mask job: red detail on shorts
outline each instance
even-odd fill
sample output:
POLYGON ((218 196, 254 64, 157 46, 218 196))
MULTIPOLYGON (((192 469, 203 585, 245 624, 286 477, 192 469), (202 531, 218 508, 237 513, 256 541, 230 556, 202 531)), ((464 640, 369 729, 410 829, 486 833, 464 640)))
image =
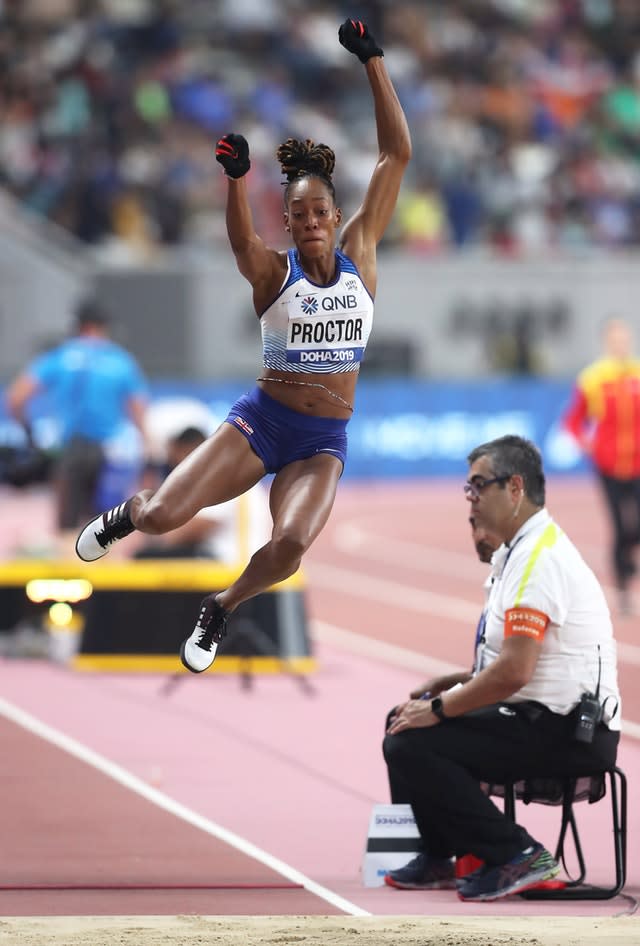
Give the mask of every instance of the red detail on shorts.
POLYGON ((244 431, 251 436, 254 432, 253 428, 241 417, 235 417, 234 422, 244 431))

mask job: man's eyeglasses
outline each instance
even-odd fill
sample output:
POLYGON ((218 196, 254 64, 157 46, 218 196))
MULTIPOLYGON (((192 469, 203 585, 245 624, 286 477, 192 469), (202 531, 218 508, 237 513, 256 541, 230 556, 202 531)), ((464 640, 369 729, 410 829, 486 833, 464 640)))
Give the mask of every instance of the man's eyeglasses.
POLYGON ((487 479, 479 476, 465 482, 463 489, 466 496, 472 499, 477 499, 486 488, 492 484, 505 482, 511 478, 511 474, 503 474, 487 479))

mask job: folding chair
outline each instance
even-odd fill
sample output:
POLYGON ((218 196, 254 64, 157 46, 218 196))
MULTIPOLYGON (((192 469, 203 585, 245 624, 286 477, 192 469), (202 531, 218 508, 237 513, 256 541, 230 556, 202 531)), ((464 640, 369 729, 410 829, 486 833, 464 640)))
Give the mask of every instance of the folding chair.
POLYGON ((561 899, 572 900, 597 900, 613 898, 623 889, 626 877, 627 805, 627 783, 625 773, 616 765, 603 772, 574 777, 538 777, 508 781, 503 784, 484 784, 485 791, 490 795, 504 798, 504 811, 506 816, 515 821, 516 800, 562 807, 560 830, 555 852, 555 859, 565 866, 565 843, 567 832, 571 833, 579 870, 578 878, 550 883, 522 893, 523 898, 541 900, 561 899), (611 804, 615 873, 615 883, 612 887, 595 886, 584 882, 586 875, 586 867, 573 807, 576 802, 586 800, 591 804, 600 801, 607 794, 607 781, 611 804))

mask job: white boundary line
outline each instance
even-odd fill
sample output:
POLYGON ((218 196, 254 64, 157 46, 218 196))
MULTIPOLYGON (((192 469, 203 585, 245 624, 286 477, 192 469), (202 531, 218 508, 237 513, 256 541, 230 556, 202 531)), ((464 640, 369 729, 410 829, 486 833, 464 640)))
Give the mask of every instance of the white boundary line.
MULTIPOLYGON (((450 663, 404 648, 368 637, 364 635, 314 619, 311 623, 312 636, 320 642, 403 669, 417 673, 438 674, 446 674, 469 669, 458 664, 450 663)), ((622 719, 622 734, 640 742, 640 724, 622 719)), ((636 645, 624 645, 636 651, 640 650, 636 645)))
POLYGON ((363 657, 378 660, 399 668, 432 675, 448 674, 455 672, 463 672, 469 668, 426 655, 387 642, 378 640, 319 620, 311 620, 312 636, 320 642, 343 649, 363 657))
POLYGON ((0 699, 0 714, 99 771, 157 806, 252 858, 294 883, 298 884, 336 908, 352 916, 372 916, 368 912, 313 881, 296 869, 214 822, 200 815, 149 785, 123 768, 7 701, 0 699))
POLYGON ((412 586, 399 583, 394 580, 377 577, 370 577, 361 571, 317 562, 313 562, 306 567, 310 582, 322 589, 338 590, 357 597, 388 604, 421 613, 470 623, 471 629, 475 628, 481 608, 481 582, 478 582, 479 595, 477 604, 470 601, 412 586))
MULTIPOLYGON (((473 604, 468 600, 403 584, 390 579, 371 578, 357 570, 338 567, 323 563, 314 563, 307 568, 312 582, 320 588, 342 591, 355 597, 392 605, 421 614, 468 622, 470 628, 475 628, 480 611, 480 604, 473 604)), ((616 640, 618 661, 640 667, 640 646, 616 640)), ((340 629, 340 633, 351 634, 351 632, 340 629)), ((366 635, 355 635, 366 641, 366 635)), ((428 659, 423 655, 422 660, 428 659)))

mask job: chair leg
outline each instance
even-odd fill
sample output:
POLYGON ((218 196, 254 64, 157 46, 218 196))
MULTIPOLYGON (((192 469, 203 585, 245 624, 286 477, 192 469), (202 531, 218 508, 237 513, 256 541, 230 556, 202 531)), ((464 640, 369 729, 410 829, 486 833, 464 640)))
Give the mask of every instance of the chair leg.
MULTIPOLYGON (((571 830, 579 871, 579 875, 570 882, 570 886, 576 886, 580 884, 584 881, 586 874, 586 867, 585 862, 574 813, 572 806, 567 816, 567 825, 571 830)), ((564 850, 561 850, 560 856, 556 855, 556 859, 564 863, 564 850)))
POLYGON ((626 775, 616 766, 610 774, 614 827, 614 844, 616 868, 616 894, 620 891, 624 885, 626 878, 627 832, 627 786, 626 775), (617 776, 619 784, 619 798, 617 797, 615 780, 617 776))
MULTIPOLYGON (((610 792, 612 813, 616 885, 610 888, 581 883, 583 876, 577 881, 570 882, 565 887, 553 888, 539 888, 522 892, 519 896, 534 900, 562 899, 567 900, 600 900, 613 898, 622 890, 626 877, 627 790, 626 776, 619 767, 607 771, 610 792)), ((579 847, 576 825, 572 815, 572 831, 579 847)), ((578 856, 581 861, 581 850, 578 856)))
POLYGON ((567 779, 564 784, 561 826, 555 852, 555 860, 564 865, 565 861, 564 847, 567 831, 570 827, 579 870, 579 874, 569 882, 569 886, 576 886, 582 883, 586 874, 586 866, 573 809, 573 800, 575 792, 576 779, 567 779))

